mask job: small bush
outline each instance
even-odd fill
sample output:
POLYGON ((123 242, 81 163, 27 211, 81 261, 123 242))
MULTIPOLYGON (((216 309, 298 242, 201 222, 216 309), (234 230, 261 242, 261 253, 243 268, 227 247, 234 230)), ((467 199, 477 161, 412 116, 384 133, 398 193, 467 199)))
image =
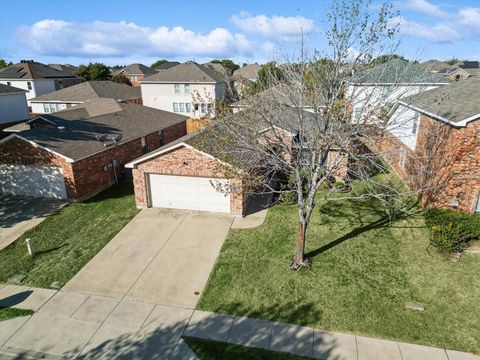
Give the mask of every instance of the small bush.
POLYGON ((466 242, 467 237, 465 233, 459 226, 449 223, 450 224, 439 225, 435 225, 430 228, 430 243, 442 252, 448 254, 456 252, 462 252, 466 247, 467 240, 466 242))
POLYGON ((425 214, 425 222, 430 231, 430 243, 436 247, 441 251, 445 253, 459 252, 464 250, 467 246, 468 242, 480 239, 480 216, 476 215, 457 212, 445 209, 428 209, 425 214))
POLYGON ((433 209, 428 209, 425 214, 425 220, 427 227, 431 228, 436 225, 454 224, 462 229, 468 239, 468 241, 473 240, 480 240, 480 216, 475 214, 470 214, 458 212, 446 209, 439 209, 435 208, 433 209))
POLYGON ((292 191, 290 192, 286 192, 281 194, 279 198, 279 202, 284 205, 289 205, 293 204, 297 202, 297 196, 296 192, 292 191))

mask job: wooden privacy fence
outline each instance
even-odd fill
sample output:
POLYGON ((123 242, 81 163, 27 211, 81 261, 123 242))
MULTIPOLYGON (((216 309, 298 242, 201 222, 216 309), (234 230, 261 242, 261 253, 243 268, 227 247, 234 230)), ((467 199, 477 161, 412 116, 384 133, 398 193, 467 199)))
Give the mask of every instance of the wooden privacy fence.
POLYGON ((186 120, 187 134, 194 132, 204 127, 209 124, 212 120, 213 119, 200 119, 190 118, 186 120))

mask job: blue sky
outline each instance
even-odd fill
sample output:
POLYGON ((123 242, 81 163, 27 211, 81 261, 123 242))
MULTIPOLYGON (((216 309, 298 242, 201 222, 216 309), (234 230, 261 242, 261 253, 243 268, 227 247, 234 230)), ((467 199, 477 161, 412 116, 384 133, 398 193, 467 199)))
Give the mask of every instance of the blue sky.
MULTIPOLYGON (((324 50, 321 32, 325 25, 325 12, 331 0, 305 1, 226 1, 118 1, 0 0, 0 57, 15 62, 21 59, 34 59, 46 63, 66 63, 77 64, 100 60, 110 65, 140 62, 150 65, 157 58, 183 61, 191 58, 201 62, 216 58, 230 58, 238 62, 264 62, 286 46, 296 46, 300 29, 308 32, 307 40, 311 46, 324 50)), ((391 2, 399 13, 401 46, 398 52, 408 57, 423 60, 434 58, 445 60, 453 56, 463 59, 480 60, 480 0, 392 0, 391 2)), ((372 10, 380 2, 374 0, 372 10)))

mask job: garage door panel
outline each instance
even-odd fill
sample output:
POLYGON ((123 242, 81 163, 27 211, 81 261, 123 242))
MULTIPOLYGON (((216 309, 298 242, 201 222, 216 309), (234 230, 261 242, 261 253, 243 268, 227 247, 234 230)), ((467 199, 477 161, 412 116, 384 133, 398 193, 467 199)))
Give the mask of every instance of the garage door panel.
POLYGON ((19 195, 50 198, 66 199, 67 197, 64 179, 62 169, 58 167, 48 166, 33 166, 9 164, 0 164, 0 193, 12 195, 19 195))
POLYGON ((205 211, 230 213, 230 195, 218 191, 212 186, 211 181, 219 181, 228 183, 227 179, 221 179, 198 177, 179 176, 155 174, 149 174, 150 188, 151 207, 158 207, 205 211))

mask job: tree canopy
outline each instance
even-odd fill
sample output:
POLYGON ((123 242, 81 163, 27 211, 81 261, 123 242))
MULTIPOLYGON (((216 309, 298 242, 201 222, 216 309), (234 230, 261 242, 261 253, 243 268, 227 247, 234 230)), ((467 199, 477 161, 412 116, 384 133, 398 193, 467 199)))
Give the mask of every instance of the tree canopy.
POLYGON ((167 62, 169 62, 165 59, 160 59, 151 64, 151 67, 154 68, 158 67, 163 64, 167 62))
POLYGON ((87 65, 80 65, 76 75, 83 78, 88 81, 91 80, 111 80, 111 75, 109 67, 102 63, 97 62, 95 63, 90 63, 87 65))
POLYGON ((211 63, 217 63, 221 64, 226 68, 228 69, 230 73, 232 73, 236 70, 240 68, 240 66, 232 61, 233 60, 225 59, 220 60, 216 59, 217 60, 212 60, 211 63))
POLYGON ((0 68, 3 68, 9 66, 13 64, 11 61, 7 63, 4 59, 0 59, 0 68))

